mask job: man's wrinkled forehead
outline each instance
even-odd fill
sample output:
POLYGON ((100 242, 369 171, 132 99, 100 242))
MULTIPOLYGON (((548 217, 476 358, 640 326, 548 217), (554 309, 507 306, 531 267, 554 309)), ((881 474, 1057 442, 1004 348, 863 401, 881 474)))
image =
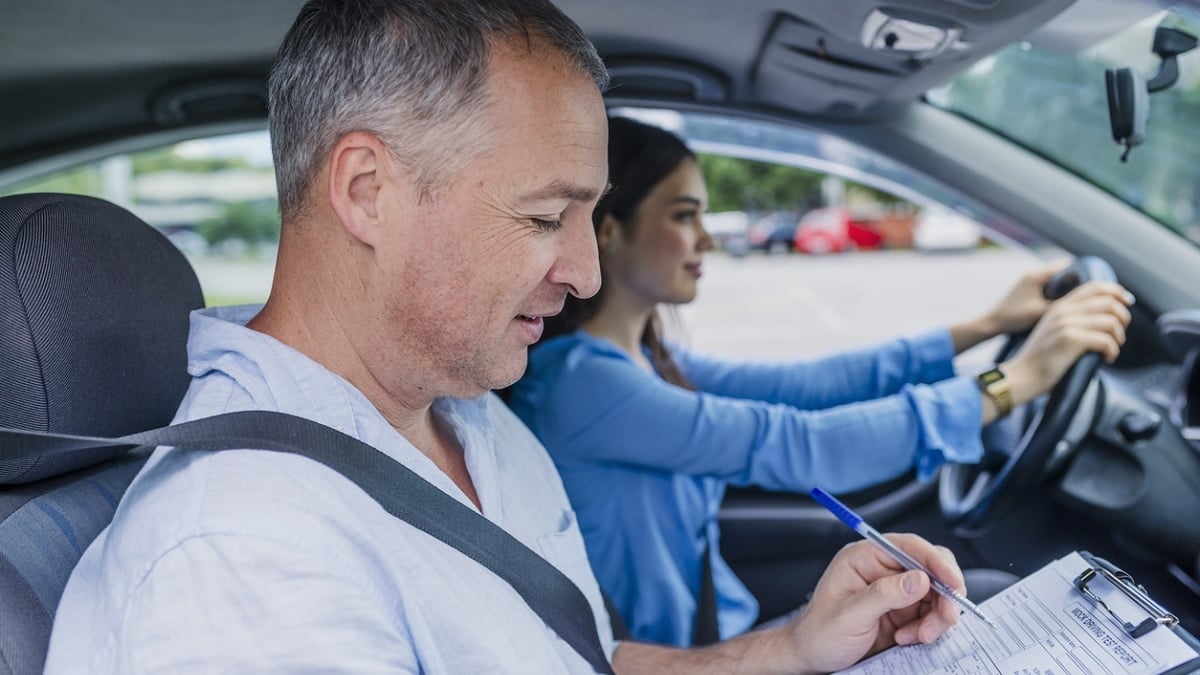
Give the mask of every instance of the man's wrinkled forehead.
POLYGON ((559 199, 586 203, 597 201, 611 190, 611 183, 606 183, 602 188, 578 184, 562 179, 555 179, 545 185, 518 196, 521 202, 535 202, 559 199))

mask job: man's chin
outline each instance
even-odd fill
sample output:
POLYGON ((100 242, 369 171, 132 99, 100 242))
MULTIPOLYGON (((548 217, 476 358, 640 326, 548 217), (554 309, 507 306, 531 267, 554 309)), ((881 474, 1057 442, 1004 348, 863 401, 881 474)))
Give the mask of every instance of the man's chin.
POLYGON ((487 390, 499 390, 507 388, 519 381, 526 371, 528 360, 527 349, 522 349, 518 355, 513 355, 498 364, 488 373, 487 382, 487 390))

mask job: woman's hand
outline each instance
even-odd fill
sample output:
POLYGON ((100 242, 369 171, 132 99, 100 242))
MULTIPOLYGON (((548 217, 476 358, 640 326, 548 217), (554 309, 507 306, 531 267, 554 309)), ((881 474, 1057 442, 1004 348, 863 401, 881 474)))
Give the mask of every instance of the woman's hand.
POLYGON ((1064 269, 1070 264, 1070 260, 1062 259, 1026 272, 1010 290, 1008 294, 992 309, 989 315, 994 335, 1024 332, 1030 329, 1043 315, 1051 303, 1044 295, 1044 287, 1056 274, 1064 269))
MULTIPOLYGON (((928 576, 919 571, 907 571, 884 551, 869 542, 861 541, 844 547, 831 562, 815 589, 812 600, 790 627, 805 672, 830 672, 848 667, 864 657, 896 644, 930 643, 956 623, 960 610, 954 603, 932 592, 928 576)), ((951 552, 912 534, 888 534, 888 538, 923 564, 946 583, 965 593, 962 574, 951 552)))
POLYGON ((1099 352, 1107 362, 1114 362, 1126 340, 1126 329, 1131 319, 1129 308, 1133 301, 1132 296, 1118 284, 1107 282, 1089 282, 1076 288, 1052 304, 1016 355, 1000 367, 1010 382, 1014 405, 1020 405, 1049 390, 1056 384, 1075 361, 1087 351, 1099 352))
POLYGON ((1044 286, 1054 275, 1066 268, 1071 260, 1063 259, 1026 272, 992 310, 976 319, 952 326, 950 330, 955 352, 959 353, 981 342, 1001 334, 1025 332, 1041 318, 1051 303, 1044 296, 1044 286))

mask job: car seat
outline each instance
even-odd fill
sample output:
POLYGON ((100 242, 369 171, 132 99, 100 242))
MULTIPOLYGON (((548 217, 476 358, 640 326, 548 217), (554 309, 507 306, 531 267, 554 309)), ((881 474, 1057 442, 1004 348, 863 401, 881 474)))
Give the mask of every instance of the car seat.
MULTIPOLYGON (((127 211, 104 201, 80 196, 35 194, 0 197, 0 427, 85 435, 116 436, 169 424, 190 381, 186 368, 186 343, 190 311, 204 306, 199 284, 188 262, 165 237, 127 211)), ((0 446, 0 675, 42 672, 56 608, 69 575, 85 549, 112 518, 120 498, 148 455, 144 450, 121 448, 81 452, 63 456, 8 459, 0 446)))

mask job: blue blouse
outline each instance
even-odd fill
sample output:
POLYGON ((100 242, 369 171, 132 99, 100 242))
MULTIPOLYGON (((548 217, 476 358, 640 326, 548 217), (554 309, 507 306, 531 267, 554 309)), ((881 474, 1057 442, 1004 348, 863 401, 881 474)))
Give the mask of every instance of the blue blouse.
POLYGON ((726 484, 799 492, 818 484, 832 492, 853 491, 900 476, 915 466, 922 480, 931 476, 945 459, 972 463, 982 457, 980 395, 972 377, 954 377, 952 344, 946 329, 809 362, 781 364, 737 363, 708 358, 674 347, 672 356, 699 391, 679 388, 644 370, 610 342, 581 331, 551 339, 532 350, 526 376, 512 388, 510 406, 545 444, 558 468, 581 527, 592 568, 636 639, 680 646, 691 645, 702 552, 711 545, 720 637, 725 638, 747 631, 757 620, 758 604, 720 556, 717 516, 726 484))

